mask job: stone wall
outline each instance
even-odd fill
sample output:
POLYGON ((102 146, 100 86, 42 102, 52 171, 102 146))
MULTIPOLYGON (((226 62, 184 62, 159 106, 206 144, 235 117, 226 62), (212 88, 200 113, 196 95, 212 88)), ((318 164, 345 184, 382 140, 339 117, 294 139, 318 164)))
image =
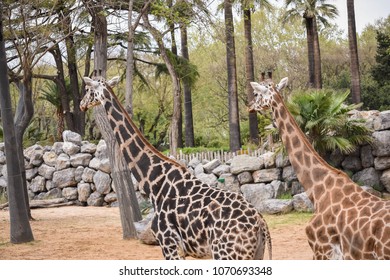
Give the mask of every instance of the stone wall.
MULTIPOLYGON (((87 206, 117 205, 115 187, 112 183, 111 170, 107 154, 107 148, 105 143, 102 139, 97 145, 81 140, 81 136, 67 130, 63 135, 64 142, 57 142, 50 146, 34 145, 24 150, 27 182, 30 199, 66 198, 68 200, 76 200, 87 206)), ((240 155, 225 164, 217 159, 210 161, 200 162, 196 157, 184 164, 202 181, 216 187, 240 192, 260 211, 268 213, 285 213, 293 210, 302 211, 313 211, 313 207, 308 199, 291 166, 288 159, 269 151, 258 157, 240 155)), ((353 180, 374 194, 386 198, 390 197, 390 111, 381 112, 375 111, 368 112, 355 112, 352 117, 363 117, 367 119, 367 125, 373 129, 374 144, 360 147, 357 151, 349 155, 345 155, 335 152, 328 158, 336 167, 345 171, 351 176, 353 180)), ((4 144, 0 144, 0 193, 7 187, 7 181, 4 148, 4 144)), ((146 201, 138 189, 138 184, 134 182, 140 202, 146 201)))

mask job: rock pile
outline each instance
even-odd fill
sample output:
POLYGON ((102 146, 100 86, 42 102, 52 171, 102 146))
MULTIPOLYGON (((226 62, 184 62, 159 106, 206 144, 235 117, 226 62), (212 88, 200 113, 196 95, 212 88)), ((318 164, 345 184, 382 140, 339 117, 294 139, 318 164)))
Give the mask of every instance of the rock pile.
MULTIPOLYGON (((63 135, 64 142, 57 142, 50 146, 34 145, 25 149, 24 154, 29 196, 30 200, 57 198, 65 198, 70 201, 76 200, 83 204, 92 206, 113 205, 117 204, 115 189, 112 181, 110 164, 107 155, 107 147, 104 141, 100 141, 97 145, 86 141, 82 141, 81 136, 73 132, 65 131, 63 135)), ((205 162, 201 162, 195 157, 186 163, 190 171, 202 181, 212 186, 222 188, 230 191, 241 192, 259 211, 267 213, 285 213, 293 210, 300 211, 313 211, 313 206, 308 199, 296 177, 295 173, 287 158, 272 152, 268 152, 258 157, 243 155, 236 156, 230 162, 224 163, 217 159, 205 162)), ((330 156, 330 160, 334 166, 347 172, 355 182, 374 194, 386 198, 390 198, 390 111, 371 111, 369 112, 355 112, 352 117, 363 117, 367 119, 367 125, 373 129, 374 144, 360 147, 354 153, 347 155, 335 152, 330 156)), ((0 144, 0 194, 7 188, 7 173, 4 149, 4 144, 0 144)), ((137 182, 133 181, 138 196, 141 202, 145 200, 139 192, 137 182)))

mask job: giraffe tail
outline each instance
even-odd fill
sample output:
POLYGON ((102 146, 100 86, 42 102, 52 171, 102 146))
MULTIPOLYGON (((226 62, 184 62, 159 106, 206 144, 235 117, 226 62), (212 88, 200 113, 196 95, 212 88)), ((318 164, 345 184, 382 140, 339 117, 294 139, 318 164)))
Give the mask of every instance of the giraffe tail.
POLYGON ((258 237, 259 243, 257 249, 255 253, 255 258, 253 259, 264 259, 265 249, 266 246, 268 251, 269 260, 272 260, 272 242, 270 232, 267 224, 263 217, 260 214, 261 218, 260 222, 259 239, 258 237))

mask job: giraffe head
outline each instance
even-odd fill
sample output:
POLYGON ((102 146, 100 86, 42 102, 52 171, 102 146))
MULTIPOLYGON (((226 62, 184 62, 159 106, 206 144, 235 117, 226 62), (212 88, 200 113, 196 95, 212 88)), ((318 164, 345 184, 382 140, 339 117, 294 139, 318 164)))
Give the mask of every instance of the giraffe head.
POLYGON ((267 80, 261 83, 251 82, 251 85, 254 90, 254 97, 253 101, 249 105, 249 111, 260 111, 268 110, 271 106, 275 94, 279 93, 283 88, 285 88, 288 82, 288 78, 285 77, 275 86, 271 80, 267 80))
POLYGON ((119 82, 119 77, 115 77, 108 81, 107 81, 102 77, 95 77, 92 79, 88 77, 84 77, 83 79, 86 85, 86 93, 80 103, 80 108, 83 112, 90 108, 96 106, 100 104, 104 104, 106 99, 112 98, 108 95, 108 91, 119 82))

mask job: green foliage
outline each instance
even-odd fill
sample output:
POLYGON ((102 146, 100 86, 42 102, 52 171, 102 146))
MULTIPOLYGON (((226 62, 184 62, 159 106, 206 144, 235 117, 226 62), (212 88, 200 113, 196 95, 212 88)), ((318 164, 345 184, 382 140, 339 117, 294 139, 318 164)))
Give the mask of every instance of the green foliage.
POLYGON ((329 90, 321 90, 319 91, 307 91, 297 92, 291 96, 287 103, 288 108, 296 120, 298 124, 318 152, 323 155, 328 151, 332 151, 338 149, 345 153, 350 153, 359 145, 365 143, 370 143, 372 140, 370 136, 371 132, 364 124, 364 120, 358 119, 352 119, 347 116, 349 111, 359 108, 361 104, 346 105, 345 102, 349 94, 348 92, 342 93, 329 90))

